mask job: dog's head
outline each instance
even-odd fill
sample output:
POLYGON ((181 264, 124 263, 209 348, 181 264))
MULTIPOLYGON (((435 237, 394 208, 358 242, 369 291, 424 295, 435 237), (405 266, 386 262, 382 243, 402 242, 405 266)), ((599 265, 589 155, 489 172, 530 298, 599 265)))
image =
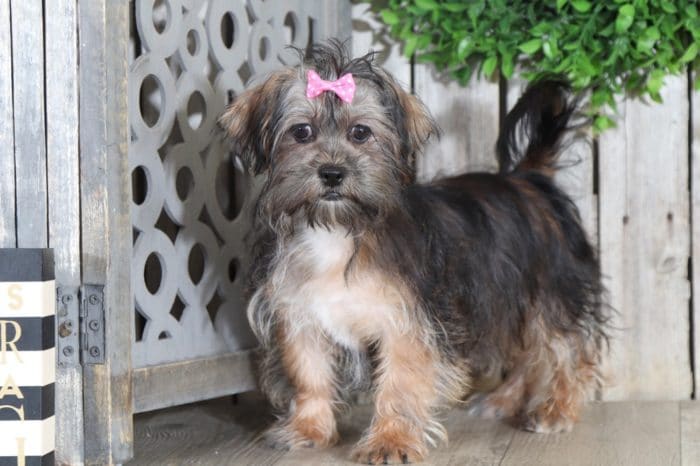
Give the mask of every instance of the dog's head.
POLYGON ((396 204, 400 189, 413 181, 413 161, 431 135, 438 131, 434 121, 417 98, 405 92, 389 74, 373 64, 371 55, 351 60, 341 45, 332 42, 326 45, 314 45, 306 51, 302 65, 273 73, 266 81, 244 92, 229 106, 220 121, 246 166, 256 174, 266 173, 267 181, 261 197, 261 210, 272 225, 282 217, 325 225, 338 224, 354 227, 386 211, 396 204), (348 74, 352 75, 357 88, 349 104, 330 90, 312 98, 307 97, 307 71, 312 70, 325 80, 335 80, 348 74))

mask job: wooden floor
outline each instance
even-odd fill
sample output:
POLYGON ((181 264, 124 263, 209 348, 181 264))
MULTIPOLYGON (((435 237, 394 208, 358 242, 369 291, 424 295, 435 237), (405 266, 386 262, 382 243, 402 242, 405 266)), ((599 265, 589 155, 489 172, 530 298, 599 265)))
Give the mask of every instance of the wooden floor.
MULTIPOLYGON (((464 410, 455 409, 447 417, 445 424, 450 436, 449 446, 434 450, 424 464, 445 465, 558 465, 607 465, 700 466, 700 402, 618 402, 590 404, 573 433, 544 435, 519 431, 501 422, 469 418, 464 410)), ((129 465, 335 465, 354 464, 347 460, 350 449, 368 423, 371 412, 369 405, 356 408, 340 422, 341 443, 332 449, 283 452, 268 448, 262 443, 260 433, 273 419, 266 404, 256 395, 242 395, 236 404, 229 398, 137 415, 135 422, 135 458, 129 465)))

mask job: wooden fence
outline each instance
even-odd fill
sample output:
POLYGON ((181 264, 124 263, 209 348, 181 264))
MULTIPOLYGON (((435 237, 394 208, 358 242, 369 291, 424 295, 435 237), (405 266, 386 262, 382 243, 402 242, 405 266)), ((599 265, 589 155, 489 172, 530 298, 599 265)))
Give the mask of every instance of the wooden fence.
MULTIPOLYGON (((700 270, 693 274, 693 258, 700 262, 700 111, 700 92, 691 91, 688 75, 666 78, 662 94, 664 104, 629 100, 620 102, 617 127, 604 133, 600 138, 571 148, 564 157, 573 164, 559 173, 559 181, 579 206, 589 237, 599 248, 604 282, 609 292, 609 302, 616 310, 611 351, 606 362, 607 384, 600 396, 604 399, 687 399, 695 396, 694 388, 700 383, 700 335, 700 301, 700 274, 700 270)), ((503 104, 505 110, 514 104, 523 87, 520 81, 497 83, 474 79, 466 89, 443 79, 428 65, 416 64, 401 56, 400 45, 392 42, 364 4, 354 4, 353 9, 353 54, 363 54, 372 49, 378 52, 381 63, 425 102, 444 131, 440 143, 434 143, 418 163, 419 178, 426 180, 442 175, 495 168, 494 148, 503 104)))

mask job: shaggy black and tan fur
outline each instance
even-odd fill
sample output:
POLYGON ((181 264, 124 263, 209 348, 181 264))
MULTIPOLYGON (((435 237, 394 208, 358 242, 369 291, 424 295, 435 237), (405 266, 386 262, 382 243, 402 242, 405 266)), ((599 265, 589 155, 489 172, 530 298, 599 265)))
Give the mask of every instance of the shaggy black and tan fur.
POLYGON ((429 448, 448 437, 436 416, 443 406, 472 397, 471 410, 484 416, 510 417, 526 429, 539 432, 570 430, 587 395, 596 387, 605 322, 597 260, 583 230, 575 206, 552 180, 559 149, 575 108, 563 83, 549 80, 530 87, 507 117, 497 147, 500 173, 472 173, 416 185, 412 161, 438 129, 423 105, 367 56, 350 60, 341 46, 334 43, 310 47, 300 67, 280 71, 238 97, 220 120, 247 165, 266 180, 255 211, 255 242, 248 318, 262 345, 261 386, 282 415, 268 437, 283 448, 322 447, 337 441, 335 412, 353 390, 371 389, 375 405, 374 419, 354 451, 356 460, 372 463, 416 461, 426 457, 429 448), (351 72, 358 86, 353 103, 345 104, 329 91, 312 100, 305 97, 306 69, 313 69, 328 81, 351 72), (323 179, 329 169, 341 178, 331 187, 323 179))

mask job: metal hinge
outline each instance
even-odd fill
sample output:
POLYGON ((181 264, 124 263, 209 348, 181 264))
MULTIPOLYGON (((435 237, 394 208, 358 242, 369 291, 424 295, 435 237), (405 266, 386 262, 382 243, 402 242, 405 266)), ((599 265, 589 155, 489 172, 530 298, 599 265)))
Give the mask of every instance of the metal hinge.
POLYGON ((104 320, 104 303, 103 285, 86 284, 80 287, 58 287, 57 292, 57 304, 56 308, 57 320, 57 342, 58 362, 59 366, 75 366, 81 364, 104 364, 105 343, 104 320))

